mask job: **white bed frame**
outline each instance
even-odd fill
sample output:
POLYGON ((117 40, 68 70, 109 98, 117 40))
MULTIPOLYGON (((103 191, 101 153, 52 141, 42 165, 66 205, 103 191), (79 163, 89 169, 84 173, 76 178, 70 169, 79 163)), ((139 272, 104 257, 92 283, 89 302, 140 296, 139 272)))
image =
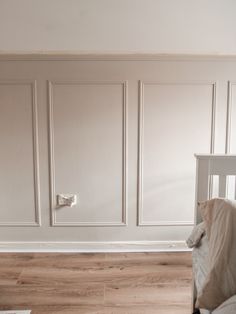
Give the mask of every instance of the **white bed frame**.
MULTIPOLYGON (((228 198, 228 176, 234 176, 236 180, 236 155, 202 155, 196 154, 196 186, 195 209, 195 225, 202 221, 198 208, 199 208, 198 203, 212 198, 213 190, 213 176, 218 176, 218 190, 216 196, 214 188, 214 197, 228 198)), ((193 278, 193 300, 192 307, 193 311, 195 310, 196 294, 196 290, 193 278)), ((236 199, 236 183, 234 189, 233 198, 236 199)))

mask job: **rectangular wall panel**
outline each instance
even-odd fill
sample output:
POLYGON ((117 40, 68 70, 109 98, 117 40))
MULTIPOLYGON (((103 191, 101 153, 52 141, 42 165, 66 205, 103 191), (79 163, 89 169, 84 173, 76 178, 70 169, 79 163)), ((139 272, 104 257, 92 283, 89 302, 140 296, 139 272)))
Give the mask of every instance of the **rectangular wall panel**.
POLYGON ((236 82, 233 82, 229 81, 228 84, 228 107, 227 126, 226 146, 226 153, 229 153, 236 154, 236 82))
POLYGON ((36 226, 40 225, 39 182, 37 124, 36 89, 36 85, 34 82, 18 80, 16 81, 0 81, 0 175, 0 225, 5 226, 36 226))
POLYGON ((51 202, 52 226, 117 226, 126 224, 126 82, 109 82, 57 81, 49 83, 50 146, 51 202), (77 195, 78 202, 74 207, 57 206, 57 194, 69 193, 77 195))
POLYGON ((189 225, 193 224, 193 216, 195 168, 195 162, 193 158, 194 153, 201 152, 209 153, 213 152, 214 138, 215 87, 215 83, 190 83, 182 83, 140 82, 140 108, 139 139, 139 189, 138 193, 139 199, 139 225, 189 225))

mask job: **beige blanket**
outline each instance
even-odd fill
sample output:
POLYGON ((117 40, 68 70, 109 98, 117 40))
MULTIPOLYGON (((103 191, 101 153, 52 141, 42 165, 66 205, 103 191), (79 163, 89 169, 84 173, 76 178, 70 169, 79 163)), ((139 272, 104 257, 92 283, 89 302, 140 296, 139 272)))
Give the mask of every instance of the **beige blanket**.
POLYGON ((212 312, 212 314, 235 314, 236 312, 236 296, 234 296, 230 298, 222 304, 222 305, 212 312))
POLYGON ((202 290, 199 295, 197 301, 197 307, 211 310, 215 309, 225 301, 236 293, 236 202, 217 198, 219 199, 214 199, 201 203, 200 208, 201 214, 205 224, 206 232, 209 242, 209 272, 208 274, 202 290))

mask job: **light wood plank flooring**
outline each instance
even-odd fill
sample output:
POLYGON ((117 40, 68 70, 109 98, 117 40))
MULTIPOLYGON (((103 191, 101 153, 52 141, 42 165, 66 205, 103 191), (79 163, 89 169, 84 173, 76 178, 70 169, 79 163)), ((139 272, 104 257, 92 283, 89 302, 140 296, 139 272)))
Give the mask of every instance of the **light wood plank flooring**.
POLYGON ((1 253, 0 258, 0 310, 32 309, 32 314, 52 313, 75 314, 164 314, 191 314, 191 253, 142 253, 78 254, 59 254, 49 253, 25 254, 1 253))

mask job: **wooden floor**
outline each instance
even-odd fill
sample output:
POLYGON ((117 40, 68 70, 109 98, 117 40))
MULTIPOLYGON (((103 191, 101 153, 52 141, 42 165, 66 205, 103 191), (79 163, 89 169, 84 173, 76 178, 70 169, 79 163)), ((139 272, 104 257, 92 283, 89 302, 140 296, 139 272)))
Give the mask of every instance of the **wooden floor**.
POLYGON ((191 258, 190 253, 142 253, 80 254, 56 254, 52 253, 22 254, 15 254, 1 253, 0 258, 0 310, 32 309, 32 314, 42 313, 85 314, 180 314, 190 314, 191 292, 191 258))

